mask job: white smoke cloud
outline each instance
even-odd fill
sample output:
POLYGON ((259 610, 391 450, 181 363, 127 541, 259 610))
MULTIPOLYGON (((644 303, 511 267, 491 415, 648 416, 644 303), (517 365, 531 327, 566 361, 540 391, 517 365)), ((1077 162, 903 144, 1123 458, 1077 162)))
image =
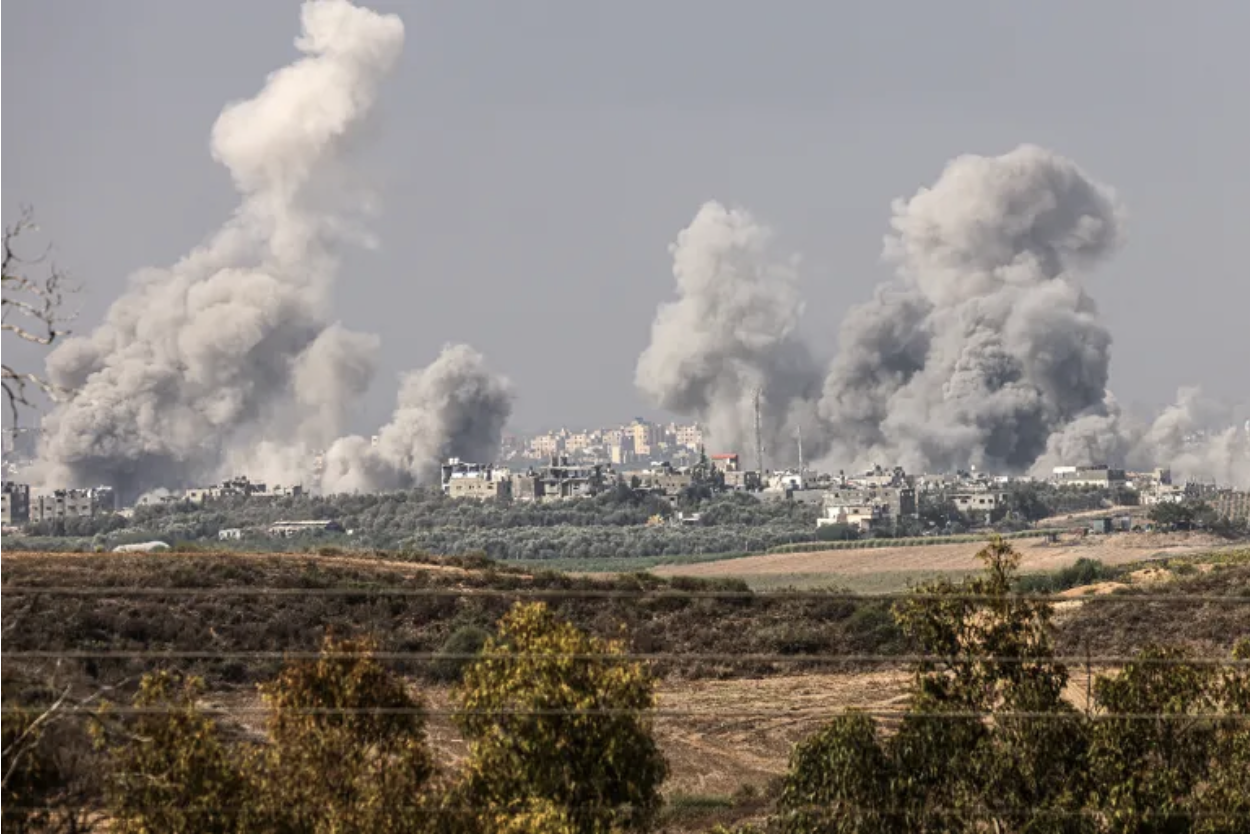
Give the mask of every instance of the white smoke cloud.
POLYGON ((511 412, 512 396, 509 382, 489 371, 481 354, 466 345, 447 345, 431 365, 408 374, 401 385, 397 406, 390 422, 379 431, 377 447, 358 435, 337 440, 327 452, 321 488, 327 493, 367 492, 399 489, 428 483, 436 479, 440 462, 453 456, 470 461, 490 462, 498 453, 503 430, 511 412))
POLYGON ((772 250, 772 232, 745 211, 708 202, 670 248, 679 299, 660 306, 652 328, 650 344, 639 358, 635 375, 638 387, 658 407, 699 419, 712 443, 728 449, 754 449, 754 392, 762 388, 762 429, 770 451, 788 457, 795 426, 819 385, 819 371, 797 331, 803 307, 797 288, 796 258, 779 258, 772 250))
POLYGON ((175 487, 216 476, 225 461, 240 466, 256 452, 262 476, 299 478, 289 467, 341 433, 345 407, 362 394, 373 373, 376 338, 354 333, 331 321, 330 287, 337 268, 336 246, 355 236, 351 216, 359 208, 343 186, 343 146, 371 109, 403 46, 404 28, 398 16, 378 14, 341 0, 308 0, 301 9, 302 33, 295 42, 304 57, 272 74, 257 96, 225 107, 212 130, 212 156, 226 166, 243 200, 226 226, 172 267, 141 272, 108 312, 104 323, 88 336, 68 340, 48 357, 49 376, 73 394, 47 417, 39 470, 45 483, 61 485, 112 483, 128 498, 154 486, 175 487))

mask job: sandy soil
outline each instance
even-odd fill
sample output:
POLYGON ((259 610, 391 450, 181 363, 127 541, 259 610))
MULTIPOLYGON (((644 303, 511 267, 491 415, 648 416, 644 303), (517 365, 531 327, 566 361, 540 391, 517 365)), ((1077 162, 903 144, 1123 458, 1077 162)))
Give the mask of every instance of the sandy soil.
MULTIPOLYGON (((656 567, 653 572, 658 575, 711 576, 741 576, 780 574, 809 574, 856 575, 889 572, 945 571, 954 572, 980 569, 980 564, 975 556, 984 543, 962 543, 759 555, 705 563, 656 567)), ((1181 533, 1164 534, 1129 533, 1078 539, 1068 536, 1053 545, 1043 540, 1015 540, 1012 545, 1022 554, 1021 572, 1051 571, 1069 565, 1082 557, 1099 560, 1110 565, 1163 557, 1197 553, 1225 543, 1213 537, 1181 533)))

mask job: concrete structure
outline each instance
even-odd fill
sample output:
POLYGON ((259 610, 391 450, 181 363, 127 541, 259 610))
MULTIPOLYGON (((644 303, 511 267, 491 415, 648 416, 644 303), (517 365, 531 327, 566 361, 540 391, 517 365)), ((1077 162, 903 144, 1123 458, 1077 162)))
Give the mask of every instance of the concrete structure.
POLYGON ((659 442, 659 433, 657 427, 641 419, 636 419, 628 426, 628 431, 633 440, 633 452, 639 456, 648 456, 652 454, 653 447, 659 442))
POLYGON ((14 525, 28 522, 30 518, 30 485, 7 481, 3 483, 2 508, 2 525, 14 525))
POLYGON ((1250 491, 1221 490, 1205 499, 1220 516, 1232 520, 1250 521, 1250 491))
POLYGON ((703 445, 703 436, 701 427, 697 424, 691 424, 689 425, 679 425, 675 427, 674 434, 675 443, 679 446, 685 447, 692 450, 697 450, 703 445))
POLYGON ((548 501, 589 496, 599 493, 604 488, 603 465, 576 465, 570 464, 567 456, 553 456, 550 464, 539 469, 537 474, 541 483, 541 501, 548 501))
POLYGON ((916 489, 909 487, 834 487, 824 493, 826 507, 837 505, 857 505, 878 504, 884 507, 887 515, 895 520, 907 517, 914 518, 918 515, 916 489))
POLYGON ((561 452, 563 446, 559 437, 554 434, 550 433, 534 437, 531 441, 529 446, 532 454, 537 458, 547 458, 561 452))
POLYGON ((451 479, 449 485, 445 487, 445 492, 453 498, 483 500, 490 499, 507 501, 512 498, 513 481, 506 470, 496 469, 488 475, 471 476, 451 479))
POLYGON ((101 487, 86 489, 59 489, 31 493, 29 508, 29 521, 35 523, 61 519, 84 517, 92 517, 98 514, 113 514, 116 510, 116 498, 112 487, 101 487))
POLYGON ((1124 485, 1127 481, 1125 471, 1100 464, 1089 466, 1059 466, 1052 469, 1052 481, 1061 486, 1090 487, 1110 488, 1124 485))
POLYGON ((250 481, 247 476, 241 475, 211 486, 187 489, 182 498, 195 504, 203 504, 216 499, 229 498, 268 498, 304 495, 303 485, 275 485, 271 487, 265 484, 250 481))
POLYGON ((950 498, 955 506, 961 513, 974 517, 982 518, 988 524, 1004 505, 1007 498, 1006 493, 989 491, 975 491, 971 492, 953 494, 950 498))
POLYGON ((823 515, 817 519, 817 528, 837 524, 847 525, 858 529, 862 532, 867 532, 875 526, 887 524, 888 516, 884 505, 874 502, 868 502, 860 504, 839 504, 827 505, 823 515))
POLYGON ((243 537, 243 530, 240 528, 228 528, 219 530, 218 535, 219 541, 241 540, 243 537))
POLYGON ((675 498, 679 496, 694 483, 693 474, 680 472, 662 464, 658 469, 643 472, 637 476, 638 482, 638 488, 656 493, 668 498, 675 498))
POLYGON ((490 464, 484 464, 463 462, 457 458, 451 458, 441 466, 441 484, 444 494, 455 498, 492 499, 509 499, 512 495, 512 482, 509 470, 490 464))
POLYGON ((713 467, 724 473, 741 472, 740 458, 739 454, 734 453, 713 454, 710 458, 713 467))

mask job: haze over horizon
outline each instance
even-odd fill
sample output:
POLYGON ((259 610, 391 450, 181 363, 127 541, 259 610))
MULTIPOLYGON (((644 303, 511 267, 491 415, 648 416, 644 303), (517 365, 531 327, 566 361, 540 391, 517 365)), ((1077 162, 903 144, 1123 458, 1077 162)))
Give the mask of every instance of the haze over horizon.
MULTIPOLYGON (((388 422, 399 373, 429 364, 446 342, 469 342, 514 385, 513 428, 601 425, 661 412, 633 384, 658 304, 674 299, 669 245, 706 199, 748 208, 773 230, 778 251, 802 253, 794 284, 805 305, 796 332, 823 368, 834 353, 842 317, 893 272, 879 260, 894 201, 936 181, 950 160, 967 153, 997 157, 1028 141, 1053 149, 1111 187, 1127 210, 1119 252, 1080 275, 1113 341, 1110 386, 1120 403, 1155 410, 1191 383, 1227 403, 1246 406, 1250 397, 1238 359, 1250 355, 1249 292, 1233 236, 1234 200, 1250 186, 1240 153, 1250 136, 1250 118, 1233 94, 1250 67, 1233 34, 1250 22, 1245 6, 1227 3, 1209 17, 1116 4, 1005 10, 974 2, 899 17, 872 5, 637 5, 627 11, 560 3, 480 6, 368 3, 404 18, 405 49, 346 153, 379 198, 367 225, 379 247, 344 249, 328 320, 380 337, 377 374, 346 419, 349 430, 367 433, 388 422)), ((109 9, 45 2, 11 4, 7 64, 11 125, 4 210, 30 203, 65 267, 87 288, 76 333, 88 334, 136 269, 174 262, 229 217, 235 190, 203 143, 223 104, 253 95, 258 80, 289 60, 294 4, 179 6, 134 2, 109 9)))

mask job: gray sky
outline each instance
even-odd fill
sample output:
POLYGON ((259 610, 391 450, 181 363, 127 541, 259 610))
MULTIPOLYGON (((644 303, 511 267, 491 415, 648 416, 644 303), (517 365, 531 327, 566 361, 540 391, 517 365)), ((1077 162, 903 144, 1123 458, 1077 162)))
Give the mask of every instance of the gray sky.
MULTIPOLYGON (((387 420, 401 371, 429 363, 447 340, 468 341, 514 381, 519 395, 513 426, 594 425, 655 413, 633 390, 633 371, 658 303, 674 294, 667 245, 707 198, 741 204, 775 227, 784 247, 802 252, 807 334, 822 351, 831 353, 841 315, 887 274, 877 260, 892 201, 934 181, 949 158, 964 152, 999 154, 1026 140, 1054 148, 1116 188, 1129 209, 1129 241, 1121 255, 1087 281, 1115 337, 1112 389, 1129 407, 1162 405, 1185 383, 1232 402, 1250 402, 1250 286, 1244 260, 1245 196, 1250 190, 1248 99, 1250 4, 1239 2, 830 2, 711 0, 607 2, 379 2, 365 4, 401 13, 408 29, 404 58, 387 87, 363 158, 366 175, 381 188, 380 250, 348 253, 336 291, 343 323, 383 337, 383 368, 355 423, 364 431, 387 420)), ((19 204, 32 204, 63 265, 86 286, 78 332, 93 326, 135 268, 170 264, 220 225, 237 201, 227 175, 208 155, 209 128, 225 103, 257 92, 266 74, 295 57, 297 2, 11 0, 3 41, 3 92, 9 116, 3 139, 3 207, 6 221, 19 204)))

